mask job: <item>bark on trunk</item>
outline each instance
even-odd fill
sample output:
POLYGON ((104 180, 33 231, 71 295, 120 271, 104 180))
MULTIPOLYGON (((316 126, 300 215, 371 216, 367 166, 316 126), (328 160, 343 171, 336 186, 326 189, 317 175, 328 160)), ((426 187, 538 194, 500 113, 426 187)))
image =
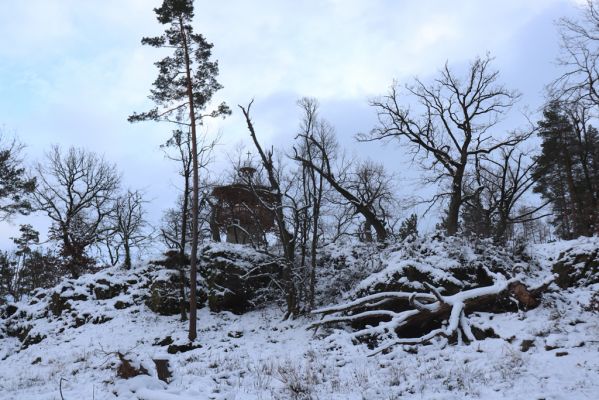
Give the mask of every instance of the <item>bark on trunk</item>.
POLYGON ((182 209, 182 218, 181 235, 179 259, 179 288, 180 302, 179 307, 180 309, 181 321, 187 321, 187 316, 185 294, 185 270, 186 260, 185 251, 187 240, 188 211, 189 209, 189 175, 188 169, 184 171, 185 175, 184 191, 183 194, 184 195, 182 209))
POLYGON ((131 269, 131 259, 129 242, 127 238, 124 240, 124 244, 125 256, 124 265, 125 269, 131 269))
POLYGON ((458 230, 459 220, 459 215, 462 198, 461 187, 461 177, 456 176, 453 181, 452 188, 452 193, 447 213, 446 228, 446 232, 448 236, 452 236, 456 234, 458 230))
POLYGON ((181 36, 184 48, 185 65, 185 69, 187 81, 187 92, 189 104, 189 113, 191 129, 192 161, 192 210, 191 214, 192 220, 192 236, 190 262, 190 307, 189 330, 188 336, 190 341, 194 341, 197 336, 197 272, 198 225, 199 187, 199 177, 197 153, 196 119, 194 103, 191 70, 191 65, 188 44, 183 22, 182 17, 179 18, 181 36))

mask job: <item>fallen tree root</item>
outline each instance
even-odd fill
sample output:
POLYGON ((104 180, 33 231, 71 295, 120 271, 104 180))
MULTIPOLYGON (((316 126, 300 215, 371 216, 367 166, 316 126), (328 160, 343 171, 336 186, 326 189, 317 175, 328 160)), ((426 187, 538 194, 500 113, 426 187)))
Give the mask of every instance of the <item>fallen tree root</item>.
POLYGON ((443 296, 438 289, 427 283, 423 283, 431 293, 386 292, 370 295, 345 304, 314 310, 313 314, 322 315, 322 319, 309 325, 309 329, 343 323, 348 323, 359 327, 352 335, 353 341, 374 343, 372 355, 386 351, 395 346, 404 344, 413 345, 427 343, 439 336, 448 338, 456 336, 459 343, 464 339, 471 342, 476 340, 466 314, 475 311, 494 311, 501 303, 512 302, 519 308, 530 309, 539 306, 539 295, 553 282, 553 277, 534 289, 529 289, 517 279, 506 279, 503 275, 484 270, 493 280, 493 285, 466 290, 450 296, 443 296), (385 309, 391 302, 397 310, 385 309), (376 325, 365 324, 365 322, 377 321, 376 325))

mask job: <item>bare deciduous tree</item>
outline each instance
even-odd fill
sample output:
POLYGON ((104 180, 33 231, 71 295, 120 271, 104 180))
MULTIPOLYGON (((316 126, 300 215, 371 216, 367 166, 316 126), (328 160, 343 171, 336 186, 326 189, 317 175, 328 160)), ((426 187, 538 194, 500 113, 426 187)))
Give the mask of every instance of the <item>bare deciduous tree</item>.
POLYGON ((489 132, 512 107, 519 98, 519 94, 497 83, 499 75, 497 71, 490 69, 491 57, 477 58, 471 63, 465 78, 460 78, 446 65, 430 85, 416 79, 414 84, 405 87, 408 96, 404 99, 399 85, 394 84, 387 95, 372 101, 371 105, 377 110, 378 126, 367 135, 359 135, 358 138, 363 141, 391 139, 403 139, 407 141, 414 157, 419 156, 424 168, 435 171, 434 183, 449 182, 449 190, 441 195, 449 198, 445 227, 448 234, 453 235, 457 232, 460 208, 464 201, 462 190, 463 180, 468 167, 474 157, 492 153, 500 148, 513 145, 523 139, 515 133, 502 138, 489 132), (401 104, 414 99, 417 107, 401 104))
POLYGON ((582 18, 578 20, 563 17, 558 23, 560 31, 562 52, 558 60, 559 64, 565 69, 564 73, 549 86, 551 97, 572 103, 588 103, 599 106, 599 3, 595 0, 587 0, 582 12, 582 18))
MULTIPOLYGON (((162 236, 169 248, 176 247, 179 253, 178 262, 179 260, 181 320, 187 320, 185 293, 184 289, 185 281, 185 267, 188 263, 186 252, 191 245, 188 234, 195 226, 190 220, 189 216, 193 213, 190 203, 192 197, 193 159, 192 131, 189 126, 183 129, 177 129, 173 131, 173 135, 161 146, 167 158, 180 164, 179 174, 183 179, 183 186, 180 199, 179 210, 169 210, 166 226, 162 230, 162 236), (178 243, 173 243, 174 239, 178 243)), ((211 141, 207 141, 207 135, 205 134, 200 137, 196 146, 198 150, 197 157, 197 166, 202 172, 212 159, 212 152, 218 141, 218 137, 211 141)), ((201 224, 199 220, 196 225, 198 230, 201 224)), ((197 203, 202 206, 202 200, 197 203)))
POLYGON ((388 236, 385 218, 385 213, 381 214, 381 210, 376 208, 381 204, 382 198, 389 194, 387 185, 389 181, 381 167, 371 163, 359 164, 353 172, 347 173, 348 166, 343 166, 335 171, 331 158, 331 146, 324 142, 320 141, 313 135, 299 134, 300 138, 313 149, 314 153, 304 154, 295 147, 293 158, 304 166, 314 171, 319 175, 347 202, 351 204, 355 214, 361 214, 365 220, 366 232, 370 231, 370 227, 374 228, 378 242, 384 242, 388 236))
POLYGON ((110 228, 107 223, 113 208, 113 202, 120 183, 120 176, 115 167, 96 154, 72 147, 63 153, 57 145, 47 153, 45 162, 38 162, 35 167, 39 187, 34 193, 35 207, 44 211, 53 222, 49 237, 60 242, 62 255, 65 259, 66 266, 72 277, 78 277, 82 269, 91 262, 85 253, 88 247, 98 243, 110 228))
MULTIPOLYGON (((306 215, 303 226, 305 241, 308 241, 308 230, 311 230, 310 251, 310 265, 308 299, 310 309, 314 308, 315 300, 316 272, 317 264, 317 250, 321 234, 321 219, 323 198, 326 190, 324 177, 305 164, 302 167, 302 178, 303 194, 307 205, 306 212, 310 210, 310 216, 306 215)), ((298 151, 308 160, 324 169, 324 159, 320 157, 318 149, 313 146, 312 140, 317 142, 330 153, 335 151, 337 144, 335 140, 333 128, 324 120, 318 117, 318 103, 316 99, 302 98, 297 102, 303 114, 300 126, 300 133, 298 137, 301 139, 298 151)), ((302 244, 302 249, 306 249, 306 243, 302 244)), ((304 258, 305 250, 302 254, 302 262, 304 258)))
POLYGON ((470 226, 464 227, 472 233, 485 237, 492 237, 496 243, 504 244, 508 238, 507 236, 511 228, 516 224, 521 224, 533 219, 545 218, 548 214, 538 214, 548 203, 547 201, 537 206, 528 208, 525 213, 519 212, 521 208, 518 206, 526 195, 537 182, 532 172, 535 167, 535 161, 514 146, 500 149, 496 158, 492 158, 488 156, 477 157, 471 176, 465 180, 464 185, 466 211, 468 221, 463 221, 470 226))
POLYGON ((145 217, 145 213, 144 206, 147 202, 140 191, 128 190, 116 198, 110 220, 111 230, 108 234, 114 238, 114 247, 109 251, 114 251, 117 255, 114 259, 118 262, 118 255, 122 250, 124 257, 124 266, 127 270, 131 268, 131 253, 132 249, 141 247, 151 241, 152 233, 148 231, 149 225, 145 217))
POLYGON ((295 260, 295 251, 296 241, 295 233, 288 229, 283 204, 283 192, 280 182, 280 178, 276 170, 273 158, 273 150, 268 151, 264 151, 257 138, 253 123, 250 117, 250 113, 253 100, 246 107, 239 105, 239 106, 245 118, 250 135, 260 157, 261 162, 266 174, 270 188, 275 197, 274 212, 279 235, 283 250, 282 282, 286 297, 287 310, 285 318, 292 317, 298 313, 298 303, 297 294, 293 278, 293 268, 295 260))

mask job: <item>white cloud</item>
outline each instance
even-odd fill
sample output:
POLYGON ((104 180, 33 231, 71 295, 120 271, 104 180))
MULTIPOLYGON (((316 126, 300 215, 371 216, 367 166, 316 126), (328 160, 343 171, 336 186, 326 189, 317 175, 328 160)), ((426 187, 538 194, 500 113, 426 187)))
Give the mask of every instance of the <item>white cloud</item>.
MULTIPOLYGON (((348 104, 355 110, 363 110, 367 98, 384 92, 394 77, 405 81, 415 74, 424 77, 434 72, 447 60, 457 66, 487 51, 500 55, 496 64, 501 68, 547 68, 536 60, 522 59, 518 50, 529 44, 521 32, 548 10, 567 9, 573 0, 435 1, 354 0, 294 1, 266 0, 217 2, 196 0, 197 29, 215 44, 214 53, 221 65, 220 81, 226 87, 218 96, 234 107, 256 97, 255 119, 265 140, 275 140, 279 134, 289 135, 296 127, 295 98, 305 95, 319 97, 323 103, 348 104)), ((131 180, 142 186, 153 185, 160 201, 173 196, 168 181, 172 175, 172 169, 156 148, 169 134, 169 126, 153 124, 130 125, 124 120, 128 114, 148 107, 147 95, 156 72, 152 62, 160 56, 155 49, 141 47, 139 38, 162 32, 151 11, 161 0, 44 0, 12 1, 4 0, 0 12, 0 34, 5 40, 0 41, 0 108, 5 111, 3 123, 16 130, 35 155, 40 155, 49 143, 86 145, 97 151, 108 152, 126 168, 131 180)), ((231 144, 246 136, 246 127, 238 114, 225 121, 213 124, 214 129, 223 129, 225 143, 231 144)), ((361 111, 352 113, 337 112, 334 123, 358 130, 371 121, 356 121, 366 113, 361 111)), ((534 43, 548 52, 555 51, 555 43, 534 43)), ((553 22, 543 20, 543 30, 553 22)), ((344 131, 346 139, 356 132, 344 131)))

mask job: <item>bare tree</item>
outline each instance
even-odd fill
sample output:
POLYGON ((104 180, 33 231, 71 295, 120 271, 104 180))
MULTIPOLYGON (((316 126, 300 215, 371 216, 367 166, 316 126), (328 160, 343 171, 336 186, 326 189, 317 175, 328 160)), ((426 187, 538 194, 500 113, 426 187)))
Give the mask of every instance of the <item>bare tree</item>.
POLYGON ((550 201, 546 201, 535 207, 528 207, 524 213, 520 206, 524 197, 537 182, 533 172, 536 162, 514 146, 512 147, 502 147, 495 158, 487 156, 476 157, 474 168, 470 177, 465 180, 464 185, 465 201, 464 218, 467 230, 484 237, 493 237, 496 243, 504 244, 508 238, 508 234, 514 225, 545 217, 549 214, 538 214, 550 201))
POLYGON ((549 86, 550 96, 572 103, 588 103, 599 106, 599 3, 595 0, 587 0, 582 10, 582 18, 578 20, 563 18, 559 20, 558 25, 561 37, 561 44, 562 52, 557 61, 566 71, 549 86))
MULTIPOLYGON (((346 187, 350 190, 363 205, 373 210, 379 220, 384 223, 386 231, 389 233, 389 222, 392 217, 394 209, 395 196, 393 192, 393 179, 391 175, 387 173, 383 165, 369 160, 358 162, 352 173, 350 173, 344 183, 346 187)), ((366 219, 362 230, 365 241, 372 242, 371 222, 366 219)))
POLYGON ((113 202, 120 183, 120 176, 115 167, 96 154, 74 147, 63 153, 58 146, 53 146, 46 156, 45 163, 38 162, 35 167, 38 183, 38 187, 34 194, 35 205, 37 209, 45 211, 53 223, 50 232, 50 238, 61 242, 61 255, 65 258, 66 266, 72 276, 76 278, 80 275, 82 269, 91 262, 85 253, 88 247, 102 241, 102 235, 110 229, 107 223, 113 207, 113 202))
POLYGON ((378 126, 367 135, 358 135, 359 140, 365 141, 391 139, 406 139, 414 157, 420 156, 423 167, 435 172, 434 183, 449 181, 449 190, 435 197, 449 197, 449 202, 445 227, 448 235, 453 235, 457 232, 460 208, 464 201, 462 190, 463 180, 468 167, 474 157, 492 153, 501 148, 513 145, 523 139, 515 133, 501 139, 489 132, 512 107, 519 98, 519 94, 497 83, 499 73, 491 69, 492 58, 488 56, 484 58, 476 58, 470 65, 465 77, 461 78, 452 71, 447 63, 432 84, 426 84, 416 78, 414 85, 405 86, 407 96, 404 100, 399 84, 394 84, 387 95, 372 101, 371 105, 377 110, 378 126), (416 108, 401 104, 415 99, 416 108))
MULTIPOLYGON (((305 240, 308 241, 308 230, 311 229, 310 252, 310 265, 308 299, 310 309, 314 308, 315 300, 316 272, 317 264, 317 250, 321 234, 321 219, 323 198, 326 190, 324 177, 303 163, 302 168, 302 182, 305 201, 309 205, 306 210, 311 209, 311 219, 306 215, 303 226, 305 240)), ((324 120, 318 117, 318 103, 316 99, 303 98, 298 101, 298 105, 304 113, 300 124, 300 132, 299 136, 301 140, 298 151, 308 160, 324 169, 324 159, 319 157, 319 150, 312 145, 312 140, 317 142, 330 153, 335 151, 336 144, 333 128, 324 120)), ((302 249, 307 248, 306 243, 302 243, 302 249)), ((303 262, 305 250, 302 255, 303 262)))
POLYGON ((288 229, 283 204, 283 196, 284 192, 280 184, 281 180, 273 160, 273 150, 264 151, 257 138, 253 124, 250 117, 250 113, 253 100, 245 107, 238 105, 245 118, 250 135, 258 153, 267 177, 270 188, 275 198, 275 202, 273 210, 283 251, 283 262, 282 277, 283 289, 286 295, 287 312, 285 318, 291 317, 298 313, 298 303, 297 294, 293 278, 293 268, 295 260, 295 250, 296 242, 295 233, 288 229))
MULTIPOLYGON (((173 211, 168 214, 171 218, 166 225, 170 228, 162 229, 162 235, 168 246, 173 239, 178 240, 177 247, 179 253, 178 260, 179 264, 180 286, 181 320, 187 320, 185 292, 185 266, 189 263, 185 252, 192 243, 189 243, 188 232, 200 228, 199 213, 197 217, 199 222, 189 224, 190 220, 189 215, 194 213, 190 204, 192 196, 192 180, 194 173, 192 134, 192 128, 182 125, 184 129, 177 129, 173 131, 173 135, 161 146, 167 158, 180 164, 179 174, 183 179, 183 185, 179 211, 173 211), (179 221, 171 219, 175 216, 180 219, 179 221)), ((198 138, 196 146, 197 151, 196 160, 197 166, 202 172, 212 160, 212 152, 218 141, 220 136, 208 141, 206 133, 198 138)), ((198 201, 198 208, 202 202, 198 201)), ((196 247, 198 241, 196 238, 196 247)))
POLYGON ((140 191, 128 190, 116 198, 110 220, 111 230, 108 234, 115 239, 114 251, 119 254, 121 248, 124 253, 124 266, 127 270, 131 268, 131 255, 132 249, 141 247, 151 241, 151 232, 148 231, 149 227, 145 214, 144 206, 147 202, 140 191))
POLYGON ((347 173, 348 166, 343 166, 335 171, 331 158, 331 147, 324 142, 320 141, 313 135, 300 134, 298 136, 313 149, 314 153, 303 154, 298 148, 294 148, 293 160, 300 162, 304 166, 314 171, 320 176, 347 202, 351 204, 354 211, 354 215, 359 214, 365 218, 366 233, 370 231, 370 227, 374 228, 378 242, 384 242, 388 236, 385 219, 385 213, 376 207, 381 205, 382 197, 389 194, 386 186, 389 182, 381 166, 368 162, 360 164, 352 173, 347 173))
MULTIPOLYGON (((173 131, 173 135, 165 144, 161 146, 167 158, 179 163, 179 174, 183 179, 183 186, 181 195, 180 214, 181 219, 179 232, 180 232, 179 238, 180 242, 178 248, 181 254, 181 259, 185 258, 185 252, 188 246, 188 224, 189 220, 191 192, 191 182, 193 173, 192 162, 193 157, 191 141, 191 133, 190 129, 178 129, 173 131)), ((198 139, 197 147, 198 151, 197 158, 200 171, 205 171, 208 166, 213 160, 213 152, 220 139, 220 134, 209 141, 207 134, 202 134, 198 139)), ((201 193, 201 198, 199 202, 205 201, 205 195, 201 193)), ((204 183, 202 187, 208 187, 204 183)))

